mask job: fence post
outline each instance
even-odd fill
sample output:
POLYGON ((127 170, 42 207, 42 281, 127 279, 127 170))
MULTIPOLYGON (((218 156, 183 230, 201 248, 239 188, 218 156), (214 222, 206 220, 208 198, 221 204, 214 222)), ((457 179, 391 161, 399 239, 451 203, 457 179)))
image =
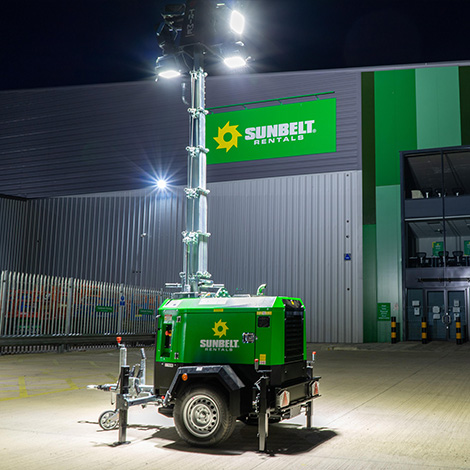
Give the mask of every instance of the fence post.
POLYGON ((3 325, 6 312, 7 294, 7 285, 8 271, 2 271, 1 277, 0 296, 0 336, 2 335, 3 329, 3 325))
POLYGON ((65 334, 66 336, 70 335, 71 317, 72 312, 73 294, 73 278, 69 278, 68 280, 67 291, 67 304, 66 317, 65 334))

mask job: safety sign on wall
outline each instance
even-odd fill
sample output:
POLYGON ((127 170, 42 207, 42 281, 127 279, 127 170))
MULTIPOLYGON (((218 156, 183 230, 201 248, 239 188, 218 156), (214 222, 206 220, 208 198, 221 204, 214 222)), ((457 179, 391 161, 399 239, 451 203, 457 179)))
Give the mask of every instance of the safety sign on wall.
POLYGON ((377 320, 380 321, 390 321, 391 317, 391 304, 389 303, 378 303, 377 306, 377 320))

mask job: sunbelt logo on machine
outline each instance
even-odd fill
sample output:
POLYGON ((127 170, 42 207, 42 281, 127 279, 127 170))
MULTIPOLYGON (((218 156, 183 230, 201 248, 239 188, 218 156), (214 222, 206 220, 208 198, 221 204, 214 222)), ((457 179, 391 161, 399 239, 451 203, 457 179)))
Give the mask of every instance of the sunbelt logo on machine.
POLYGON ((268 107, 208 115, 206 122, 207 146, 209 150, 207 158, 208 164, 224 163, 231 162, 336 152, 336 99, 324 99, 322 100, 268 107))
POLYGON ((200 347, 206 351, 232 351, 240 347, 239 344, 239 340, 229 339, 222 339, 222 337, 227 336, 227 332, 229 329, 227 322, 223 322, 221 318, 218 321, 214 323, 212 330, 214 332, 213 336, 217 337, 219 339, 200 339, 200 347))

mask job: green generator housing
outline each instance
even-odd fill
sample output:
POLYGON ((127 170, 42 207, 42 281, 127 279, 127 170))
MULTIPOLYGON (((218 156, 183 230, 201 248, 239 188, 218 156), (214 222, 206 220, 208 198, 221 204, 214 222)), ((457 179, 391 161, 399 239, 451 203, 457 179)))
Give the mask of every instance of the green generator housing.
POLYGON ((304 305, 300 299, 275 296, 257 296, 253 297, 189 298, 167 300, 159 309, 157 320, 156 361, 161 363, 182 364, 238 364, 252 365, 257 361, 260 367, 282 365, 293 362, 306 360, 306 341, 304 305))
POLYGON ((162 398, 163 404, 157 412, 174 418, 177 430, 184 439, 195 445, 203 445, 224 439, 232 432, 236 419, 248 423, 257 421, 260 440, 260 449, 264 447, 268 421, 275 422, 294 417, 304 411, 307 417, 307 427, 311 427, 313 412, 312 400, 319 396, 318 377, 313 376, 313 362, 306 359, 306 326, 305 309, 301 299, 281 296, 249 296, 245 297, 209 297, 169 299, 158 309, 154 376, 154 395, 162 398), (226 421, 220 419, 219 411, 228 417, 226 421), (231 424, 226 429, 222 425, 223 421, 231 424), (210 423, 218 423, 213 429, 210 423))

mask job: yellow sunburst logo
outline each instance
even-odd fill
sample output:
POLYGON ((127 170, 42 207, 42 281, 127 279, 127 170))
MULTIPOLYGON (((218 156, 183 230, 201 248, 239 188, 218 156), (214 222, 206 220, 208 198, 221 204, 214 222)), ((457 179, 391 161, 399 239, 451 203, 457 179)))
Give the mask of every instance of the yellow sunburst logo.
POLYGON ((213 330, 214 332, 214 336, 218 336, 220 338, 227 335, 227 330, 229 329, 226 324, 226 322, 222 322, 221 318, 218 322, 215 322, 213 330))
POLYGON ((232 147, 238 147, 238 138, 241 137, 241 133, 237 129, 239 125, 230 125, 229 120, 223 128, 218 127, 218 136, 213 138, 218 144, 217 149, 225 149, 227 153, 232 147), (226 138, 227 134, 230 134, 230 139, 226 138))

